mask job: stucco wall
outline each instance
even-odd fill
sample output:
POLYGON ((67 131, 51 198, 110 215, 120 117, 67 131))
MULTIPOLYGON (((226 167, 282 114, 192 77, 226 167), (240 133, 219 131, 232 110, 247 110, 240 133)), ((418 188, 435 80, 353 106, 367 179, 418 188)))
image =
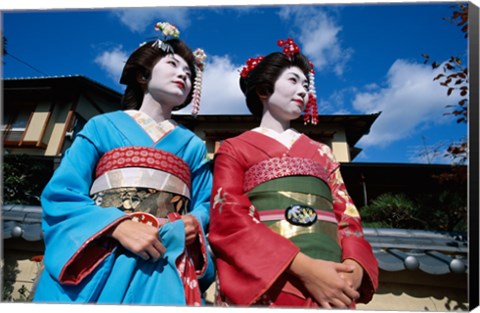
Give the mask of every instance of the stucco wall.
POLYGON ((455 288, 436 287, 389 283, 382 283, 379 287, 377 294, 375 294, 371 302, 367 304, 358 304, 356 309, 363 310, 414 311, 438 311, 442 312, 447 311, 468 311, 468 299, 466 290, 455 288))

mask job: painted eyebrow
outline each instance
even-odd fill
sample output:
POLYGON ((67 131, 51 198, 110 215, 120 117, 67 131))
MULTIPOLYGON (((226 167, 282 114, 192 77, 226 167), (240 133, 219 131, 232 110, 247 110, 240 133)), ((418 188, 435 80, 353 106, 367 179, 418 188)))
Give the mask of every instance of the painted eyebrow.
POLYGON ((308 80, 306 79, 302 79, 298 74, 293 72, 289 72, 288 74, 290 74, 296 77, 300 82, 301 79, 302 83, 308 83, 308 80))
MULTIPOLYGON (((177 58, 176 57, 174 54, 171 54, 171 58, 180 63, 180 60, 177 58)), ((187 73, 191 73, 190 69, 188 65, 188 63, 186 67, 185 65, 185 69, 189 72, 187 73)))

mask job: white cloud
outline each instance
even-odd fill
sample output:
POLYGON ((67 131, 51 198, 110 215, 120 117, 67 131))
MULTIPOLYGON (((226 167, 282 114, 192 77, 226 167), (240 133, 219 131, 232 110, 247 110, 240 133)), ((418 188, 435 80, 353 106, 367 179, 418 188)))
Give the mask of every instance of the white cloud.
MULTIPOLYGON (((250 114, 246 105, 244 96, 239 86, 239 68, 233 64, 228 56, 209 56, 211 61, 207 62, 203 78, 200 110, 199 114, 250 114)), ((190 114, 191 110, 190 105, 176 112, 178 114, 190 114)))
POLYGON ((350 106, 350 102, 351 95, 356 94, 358 89, 355 87, 348 87, 340 89, 334 90, 327 98, 321 97, 317 99, 318 103, 318 109, 320 114, 331 114, 335 115, 340 114, 352 114, 350 106))
POLYGON ((122 50, 122 45, 114 48, 110 51, 105 51, 98 55, 95 59, 95 63, 99 65, 102 69, 106 71, 109 77, 113 79, 117 83, 119 80, 125 63, 128 58, 128 56, 126 52, 122 50))
POLYGON ((174 8, 160 7, 158 8, 133 8, 114 10, 114 14, 133 32, 141 33, 150 27, 153 29, 154 22, 161 21, 167 21, 177 26, 181 31, 190 25, 190 19, 188 15, 188 8, 174 8))
POLYGON ((333 17, 322 11, 311 6, 286 6, 280 10, 279 15, 283 20, 293 23, 298 30, 298 34, 293 38, 298 42, 300 47, 305 55, 310 58, 317 70, 325 71, 330 70, 339 76, 343 75, 345 68, 353 53, 353 49, 347 47, 343 47, 339 37, 342 27, 338 25, 333 17))
POLYGON ((382 112, 372 126, 369 134, 363 137, 359 143, 360 146, 386 146, 395 141, 417 134, 420 130, 428 128, 434 124, 451 123, 451 118, 443 116, 446 104, 454 104, 459 100, 455 95, 447 96, 445 87, 440 86, 438 81, 432 81, 436 74, 431 71, 431 66, 408 62, 404 60, 397 60, 391 67, 388 72, 385 86, 372 91, 372 86, 368 86, 368 91, 357 94, 353 102, 353 107, 362 113, 367 114, 381 111, 382 112))

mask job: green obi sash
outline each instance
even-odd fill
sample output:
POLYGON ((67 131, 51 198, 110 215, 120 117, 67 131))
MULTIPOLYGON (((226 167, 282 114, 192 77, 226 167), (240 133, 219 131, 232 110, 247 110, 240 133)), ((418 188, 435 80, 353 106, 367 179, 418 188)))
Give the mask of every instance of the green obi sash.
POLYGON ((261 221, 276 232, 289 239, 297 245, 303 253, 313 258, 341 262, 341 249, 338 242, 338 234, 337 223, 333 211, 333 203, 330 189, 324 181, 316 177, 310 176, 287 176, 263 182, 249 191, 248 195, 252 203, 259 212, 261 221), (315 221, 311 223, 312 215, 315 221), (299 219, 297 215, 302 215, 299 219))

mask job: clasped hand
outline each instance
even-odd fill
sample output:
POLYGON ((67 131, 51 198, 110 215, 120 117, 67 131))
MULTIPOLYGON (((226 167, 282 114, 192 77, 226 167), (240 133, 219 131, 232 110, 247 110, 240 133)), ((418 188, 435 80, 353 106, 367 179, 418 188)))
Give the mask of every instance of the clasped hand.
MULTIPOLYGON (((166 248, 162 243, 158 235, 158 228, 128 219, 121 222, 112 230, 111 235, 116 240, 125 248, 145 260, 149 260, 155 262, 159 260, 166 252, 166 248)), ((192 215, 186 215, 181 217, 184 223, 185 237, 185 244, 188 245, 192 244, 198 234, 197 221, 192 215)))
POLYGON ((315 259, 309 257, 300 252, 295 258, 290 267, 290 271, 301 280, 306 288, 316 301, 324 308, 346 308, 359 298, 359 293, 355 289, 359 287, 358 274, 354 272, 359 269, 355 265, 349 262, 343 264, 334 262, 315 259))

